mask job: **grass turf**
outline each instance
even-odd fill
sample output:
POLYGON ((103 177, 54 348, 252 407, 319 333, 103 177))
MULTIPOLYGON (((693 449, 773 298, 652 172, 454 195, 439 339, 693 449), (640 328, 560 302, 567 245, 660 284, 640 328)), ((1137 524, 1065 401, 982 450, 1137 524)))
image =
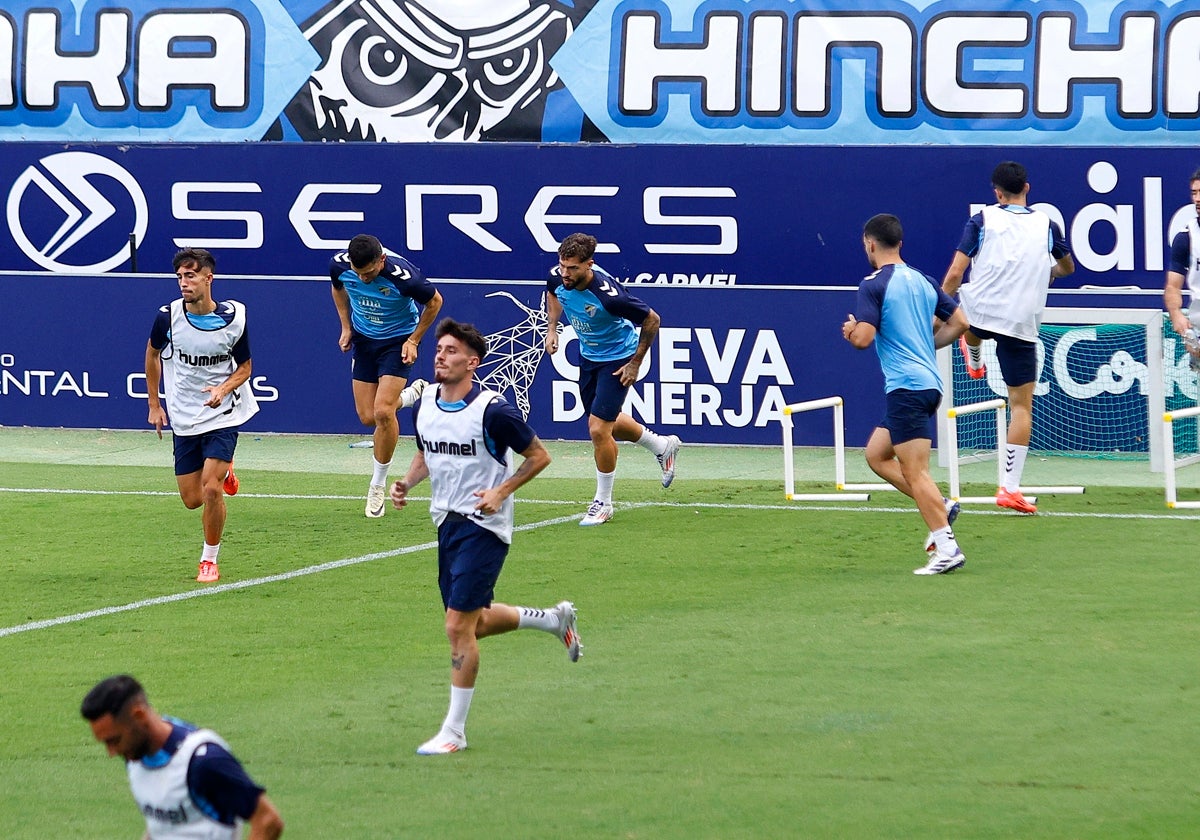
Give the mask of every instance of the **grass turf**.
MULTIPOLYGON (((452 838, 499 832, 522 837, 554 831, 583 838, 938 837, 1191 837, 1200 814, 1200 772, 1194 632, 1200 584, 1186 550, 1196 519, 1163 513, 1159 492, 1113 488, 1041 502, 1048 515, 1029 518, 968 507, 955 527, 969 560, 964 571, 939 578, 915 578, 924 530, 910 504, 896 494, 877 494, 870 505, 786 506, 773 483, 681 481, 666 494, 651 481, 622 481, 618 493, 625 502, 671 502, 623 509, 601 529, 554 524, 518 533, 496 595, 505 602, 546 607, 567 596, 578 603, 585 656, 573 666, 554 637, 528 631, 483 641, 481 674, 463 755, 424 759, 412 751, 439 726, 447 700, 448 666, 432 549, 396 554, 328 571, 0 637, 0 820, 5 838, 137 836, 142 827, 122 773, 78 718, 78 700, 99 677, 127 670, 143 680, 157 709, 218 729, 280 808, 291 838, 452 838)), ((4 486, 162 492, 163 496, 0 493, 0 530, 5 536, 0 627, 195 590, 200 515, 183 510, 163 469, 4 464, 4 486)), ((230 501, 222 584, 429 543, 435 536, 422 502, 373 522, 362 518, 358 476, 241 471, 242 494, 230 501)), ((584 501, 592 489, 586 480, 538 479, 523 494, 531 499, 584 501)), ((582 513, 582 506, 525 501, 517 506, 518 525, 582 513)))

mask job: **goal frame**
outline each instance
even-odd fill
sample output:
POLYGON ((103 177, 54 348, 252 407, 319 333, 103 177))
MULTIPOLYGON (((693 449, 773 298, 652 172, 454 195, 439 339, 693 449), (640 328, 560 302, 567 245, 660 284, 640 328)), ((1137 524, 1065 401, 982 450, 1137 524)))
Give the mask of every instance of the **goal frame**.
MULTIPOLYGON (((1165 390, 1163 360, 1163 312, 1159 309, 1080 307, 1048 307, 1041 322, 1046 325, 1079 326, 1115 324, 1124 325, 1139 325, 1144 328, 1148 373, 1146 417, 1150 466, 1151 472, 1162 472, 1164 468, 1163 419, 1165 408, 1165 390)), ((948 468, 951 454, 948 448, 939 444, 947 439, 948 426, 951 421, 948 411, 955 407, 953 372, 953 353, 958 352, 957 342, 938 351, 937 360, 944 388, 943 398, 938 410, 937 425, 939 437, 938 466, 948 468)), ((973 456, 973 460, 985 460, 998 456, 987 454, 973 456)))

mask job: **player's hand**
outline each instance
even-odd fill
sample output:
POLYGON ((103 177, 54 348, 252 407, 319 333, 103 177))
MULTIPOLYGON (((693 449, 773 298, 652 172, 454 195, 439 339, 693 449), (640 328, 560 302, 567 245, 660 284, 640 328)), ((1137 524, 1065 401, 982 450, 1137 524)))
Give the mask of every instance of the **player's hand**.
POLYGON ((402 360, 406 365, 411 365, 416 362, 418 355, 418 344, 414 341, 410 339, 405 341, 402 347, 402 360))
POLYGON ((613 373, 613 375, 619 377, 621 385, 625 387, 631 386, 636 382, 641 364, 640 360, 634 359, 613 373))
POLYGON ((848 314, 847 319, 843 324, 842 329, 843 337, 848 340, 851 333, 857 325, 858 321, 853 314, 848 314))
POLYGON ((556 330, 552 330, 547 332, 544 343, 546 352, 551 355, 557 352, 558 348, 558 335, 556 330))
POLYGON ((1191 327, 1191 323, 1188 317, 1181 313, 1173 313, 1170 317, 1173 330, 1177 335, 1184 336, 1187 330, 1191 327))
POLYGON ((500 492, 498 488, 490 488, 490 489, 479 491, 475 491, 473 495, 481 500, 475 506, 475 510, 486 515, 491 515, 498 512, 504 500, 505 496, 500 492))
POLYGON ((352 334, 350 330, 343 330, 340 335, 338 341, 338 346, 342 352, 346 352, 350 350, 352 345, 352 334))
POLYGON ((390 496, 395 509, 402 509, 407 503, 407 493, 409 488, 403 480, 396 480, 393 484, 390 491, 390 496))
POLYGON ((162 440, 162 429, 168 423, 165 411, 161 405, 149 408, 148 422, 154 426, 159 439, 162 440))
POLYGON ((205 401, 204 405, 211 408, 218 408, 223 400, 225 395, 221 390, 221 386, 205 386, 200 390, 210 393, 210 398, 205 401))

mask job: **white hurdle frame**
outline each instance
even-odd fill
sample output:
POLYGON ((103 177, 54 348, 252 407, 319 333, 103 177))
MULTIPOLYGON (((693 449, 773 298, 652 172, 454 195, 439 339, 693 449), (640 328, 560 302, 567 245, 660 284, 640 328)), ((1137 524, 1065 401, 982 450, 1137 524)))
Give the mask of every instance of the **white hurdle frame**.
MULTIPOLYGON (((947 422, 943 433, 948 455, 949 487, 950 497, 964 504, 995 504, 995 497, 961 497, 960 464, 957 430, 957 417, 991 410, 995 410, 997 448, 996 452, 997 470, 997 487, 1002 486, 1004 478, 1004 462, 999 453, 1007 438, 1006 410, 1007 402, 1002 397, 990 400, 961 406, 950 407, 946 412, 947 422)), ((1036 504, 1038 494, 1082 494, 1086 489, 1082 486, 1046 486, 1042 487, 1022 487, 1023 493, 1031 503, 1036 504)))
POLYGON ((1166 506, 1171 509, 1200 509, 1200 501, 1181 501, 1177 499, 1176 469, 1190 465, 1200 461, 1200 454, 1188 456, 1177 461, 1174 456, 1174 435, 1173 422, 1177 419, 1200 416, 1200 405, 1163 413, 1162 427, 1163 464, 1166 506))
POLYGON ((833 408, 833 422, 835 458, 835 486, 840 491, 846 489, 863 489, 860 485, 849 486, 845 484, 844 412, 842 396, 833 396, 783 406, 781 418, 784 464, 784 486, 785 498, 790 501, 869 501, 869 493, 857 493, 796 494, 793 450, 794 428, 791 415, 826 408, 833 408))

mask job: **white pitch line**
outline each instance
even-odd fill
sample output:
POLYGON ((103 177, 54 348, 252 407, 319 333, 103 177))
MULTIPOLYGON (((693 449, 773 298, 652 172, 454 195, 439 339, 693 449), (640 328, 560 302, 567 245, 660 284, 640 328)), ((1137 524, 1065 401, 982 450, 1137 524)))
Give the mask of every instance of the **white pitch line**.
MULTIPOLYGON (((283 582, 300 577, 373 561, 437 548, 437 541, 415 545, 317 564, 283 573, 227 583, 168 595, 145 599, 126 604, 108 607, 0 628, 0 638, 27 632, 44 629, 153 606, 168 604, 278 582, 283 582)), ((515 527, 513 531, 527 531, 578 520, 582 514, 554 518, 515 527)))

